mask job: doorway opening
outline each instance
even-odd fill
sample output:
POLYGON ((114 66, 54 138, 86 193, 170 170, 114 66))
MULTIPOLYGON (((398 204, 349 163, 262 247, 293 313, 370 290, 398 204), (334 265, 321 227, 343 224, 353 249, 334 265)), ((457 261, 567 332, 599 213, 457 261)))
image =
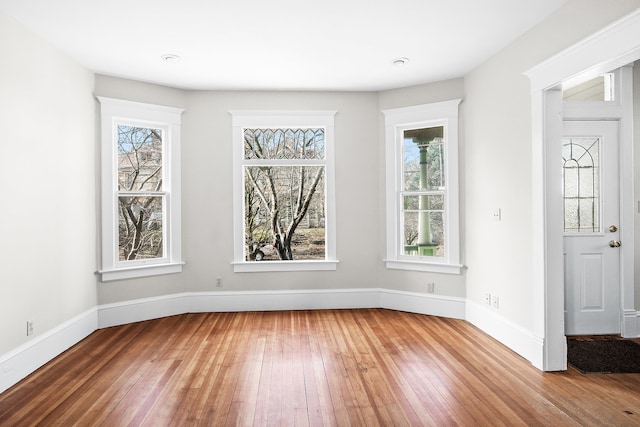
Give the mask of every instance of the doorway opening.
MULTIPOLYGON (((533 220, 533 335, 537 351, 531 361, 537 367, 546 371, 567 370, 567 348, 564 324, 564 267, 562 221, 562 198, 558 195, 561 181, 561 146, 563 114, 561 85, 579 79, 583 82, 602 74, 621 67, 623 72, 631 73, 632 69, 624 66, 640 59, 640 8, 609 25, 583 41, 539 64, 525 73, 531 81, 532 110, 533 220)), ((635 213, 635 204, 632 198, 622 198, 621 203, 621 240, 625 246, 621 252, 622 262, 621 317, 622 336, 637 336, 637 313, 634 307, 633 232, 635 213)), ((633 181, 633 157, 621 155, 620 162, 622 194, 631 194, 633 181)), ((629 118, 620 120, 620 134, 621 152, 631 152, 633 127, 629 118)), ((632 103, 631 90, 622 89, 620 103, 632 103)))

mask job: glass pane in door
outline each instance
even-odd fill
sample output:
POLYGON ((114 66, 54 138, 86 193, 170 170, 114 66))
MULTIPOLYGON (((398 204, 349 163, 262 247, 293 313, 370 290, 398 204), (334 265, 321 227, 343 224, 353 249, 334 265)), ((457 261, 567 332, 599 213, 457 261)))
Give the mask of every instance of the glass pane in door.
POLYGON ((600 157, 601 141, 599 137, 574 137, 563 139, 563 192, 564 234, 600 233, 601 229, 600 220, 601 202, 600 191, 600 157))

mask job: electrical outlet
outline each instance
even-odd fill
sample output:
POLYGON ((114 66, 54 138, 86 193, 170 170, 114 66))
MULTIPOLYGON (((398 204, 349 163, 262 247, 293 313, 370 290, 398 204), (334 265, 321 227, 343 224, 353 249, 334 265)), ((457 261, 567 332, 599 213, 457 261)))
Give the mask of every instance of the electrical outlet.
POLYGON ((27 336, 30 336, 34 334, 34 322, 32 321, 27 321, 27 336))
POLYGON ((221 287, 223 286, 222 281, 222 277, 217 277, 216 282, 216 287, 221 287))
POLYGON ((494 295, 493 297, 492 295, 491 303, 492 307, 496 309, 499 309, 499 297, 494 295))
POLYGON ((487 306, 490 306, 491 304, 491 294, 489 293, 485 293, 484 299, 487 306))
POLYGON ((428 283, 427 284, 427 293, 434 293, 435 289, 435 284, 434 282, 430 282, 428 283))

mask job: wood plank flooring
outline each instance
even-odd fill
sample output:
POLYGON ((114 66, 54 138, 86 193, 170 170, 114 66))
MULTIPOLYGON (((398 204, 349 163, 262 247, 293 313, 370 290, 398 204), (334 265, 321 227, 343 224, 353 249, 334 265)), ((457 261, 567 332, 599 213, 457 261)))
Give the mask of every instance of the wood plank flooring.
POLYGON ((293 426, 518 426, 603 426, 640 425, 640 374, 606 375, 584 375, 573 369, 560 373, 544 373, 468 323, 462 321, 381 309, 187 314, 99 330, 0 396, 0 426, 293 426))

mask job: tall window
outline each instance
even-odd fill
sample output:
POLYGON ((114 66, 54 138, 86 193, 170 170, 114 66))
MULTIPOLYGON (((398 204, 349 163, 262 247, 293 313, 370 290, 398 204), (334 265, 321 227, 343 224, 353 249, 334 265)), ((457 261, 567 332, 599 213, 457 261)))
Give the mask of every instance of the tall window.
POLYGON ((234 139, 234 188, 237 193, 234 206, 235 252, 234 271, 317 270, 335 269, 335 223, 333 196, 333 112, 249 112, 233 111, 234 139))
POLYGON ((101 273, 103 281, 179 272, 183 266, 180 257, 180 192, 179 169, 180 119, 182 110, 178 109, 118 100, 100 97, 102 116, 102 231, 103 248, 101 273))
POLYGON ((458 164, 457 133, 459 100, 449 101, 384 111, 386 131, 387 185, 387 255, 386 264, 388 268, 406 269, 450 273, 459 273, 461 267, 459 261, 458 164))
POLYGON ((165 209, 167 194, 163 185, 163 130, 124 124, 116 124, 117 138, 118 181, 117 185, 118 199, 118 261, 129 261, 164 258, 166 253, 165 240, 165 209))

